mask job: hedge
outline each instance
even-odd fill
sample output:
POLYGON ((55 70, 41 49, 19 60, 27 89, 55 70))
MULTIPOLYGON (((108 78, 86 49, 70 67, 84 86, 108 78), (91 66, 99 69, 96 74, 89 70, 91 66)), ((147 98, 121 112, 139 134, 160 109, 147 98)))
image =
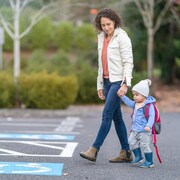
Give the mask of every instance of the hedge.
POLYGON ((73 103, 76 97, 78 88, 77 83, 77 78, 73 76, 61 77, 57 74, 55 73, 49 74, 45 72, 40 72, 42 73, 33 73, 30 75, 22 75, 19 82, 20 98, 27 108, 51 109, 62 109, 66 108, 71 104, 73 103))
POLYGON ((0 86, 0 107, 2 108, 7 107, 5 108, 10 108, 14 106, 15 106, 15 88, 13 80, 13 78, 10 74, 3 72, 1 72, 0 75, 0 83, 1 81, 0 86))

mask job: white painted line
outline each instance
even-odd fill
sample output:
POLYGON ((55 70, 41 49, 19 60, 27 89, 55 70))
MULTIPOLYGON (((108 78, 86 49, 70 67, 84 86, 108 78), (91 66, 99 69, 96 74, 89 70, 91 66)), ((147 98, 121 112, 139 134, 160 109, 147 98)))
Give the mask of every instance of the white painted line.
MULTIPOLYGON (((12 133, 23 133, 24 131, 25 135, 28 131, 28 133, 37 134, 54 134, 54 132, 57 134, 80 134, 79 132, 73 131, 76 128, 81 128, 84 126, 80 123, 82 123, 82 120, 78 117, 70 116, 65 117, 67 118, 54 118, 46 119, 42 118, 38 119, 33 118, 29 118, 25 120, 24 118, 16 118, 8 117, 6 122, 1 122, 1 126, 16 127, 42 127, 39 129, 44 130, 41 128, 50 128, 54 129, 53 133, 52 131, 29 131, 24 128, 20 128, 24 130, 17 130, 14 132, 12 133), (42 123, 37 123, 38 121, 42 123), (53 120, 53 123, 49 123, 52 122, 53 120)), ((5 133, 8 131, 1 131, 1 133, 5 133)), ((0 120, 2 120, 1 117, 0 120)), ((5 138, 4 136, 3 138, 5 138)))
POLYGON ((33 123, 35 124, 31 123, 18 123, 12 122, 14 123, 10 122, 8 123, 1 123, 1 126, 23 126, 30 127, 28 126, 37 127, 57 127, 55 126, 59 125, 59 123, 55 124, 47 123, 33 123))
MULTIPOLYGON (((34 154, 27 154, 23 155, 15 154, 0 154, 0 156, 13 156, 26 157, 45 157, 52 158, 50 157, 55 158, 59 158, 64 156, 56 155, 48 155, 34 154)), ((71 155, 70 157, 72 157, 71 155)))
POLYGON ((64 151, 60 154, 60 157, 72 157, 74 151, 78 144, 79 143, 67 143, 67 144, 64 151))
MULTIPOLYGON (((19 127, 17 126, 30 127, 55 127, 59 125, 59 123, 54 124, 50 123, 33 123, 35 124, 31 123, 14 123, 16 122, 12 123, 13 122, 6 123, 2 123, 1 121, 1 126, 15 126, 19 127)), ((76 127, 82 127, 82 125, 75 125, 69 124, 69 126, 66 122, 66 124, 60 124, 60 126, 67 127, 71 126, 76 127)))
MULTIPOLYGON (((70 131, 72 132, 66 131, 55 131, 57 132, 51 131, 36 131, 22 130, 18 130, 17 132, 17 130, 12 133, 25 133, 40 134, 56 134, 54 133, 59 134, 69 134, 67 135, 72 134, 72 135, 75 134, 80 134, 80 132, 74 132, 70 131)), ((7 133, 7 131, 1 131, 1 133, 7 133)))
POLYGON ((74 151, 78 144, 77 142, 54 142, 50 141, 42 142, 44 141, 39 142, 35 141, 7 141, 3 140, 5 141, 0 141, 0 143, 11 143, 24 144, 46 148, 56 149, 60 150, 60 154, 56 155, 49 154, 43 155, 45 154, 30 154, 19 152, 14 151, 6 149, 0 149, 0 151, 7 153, 9 154, 0 154, 0 156, 23 156, 40 157, 72 157, 74 151), (63 145, 62 144, 66 146, 61 147, 53 145, 51 145, 49 144, 63 145))
POLYGON ((81 128, 83 127, 82 124, 78 124, 81 123, 82 123, 82 122, 79 117, 67 117, 66 119, 62 121, 58 127, 53 130, 56 132, 64 131, 67 132, 69 131, 70 132, 74 130, 76 128, 81 128))
POLYGON ((44 147, 48 148, 55 149, 63 150, 65 148, 55 146, 47 145, 43 145, 43 143, 29 142, 21 142, 19 143, 26 144, 27 144, 35 146, 44 147))
POLYGON ((37 144, 37 142, 45 144, 64 144, 69 143, 71 142, 65 141, 61 142, 57 141, 40 141, 36 140, 38 141, 34 141, 30 140, 32 141, 28 141, 14 140, 0 140, 0 144, 1 142, 4 143, 18 143, 25 142, 23 143, 30 142, 36 142, 37 144))
POLYGON ((0 151, 11 154, 12 155, 26 155, 26 154, 15 151, 4 149, 0 148, 0 151))

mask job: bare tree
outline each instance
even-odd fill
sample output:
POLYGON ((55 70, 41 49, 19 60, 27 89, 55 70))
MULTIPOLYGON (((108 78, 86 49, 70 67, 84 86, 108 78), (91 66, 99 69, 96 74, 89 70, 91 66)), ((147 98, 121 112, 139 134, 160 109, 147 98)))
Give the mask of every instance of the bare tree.
POLYGON ((155 1, 157 0, 134 0, 135 3, 138 8, 143 19, 144 24, 147 30, 148 39, 147 48, 147 66, 148 78, 152 79, 153 75, 153 63, 154 45, 154 36, 157 31, 161 25, 162 22, 164 17, 167 12, 167 11, 171 9, 172 1, 173 0, 167 0, 165 1, 161 0, 155 1), (156 19, 155 18, 155 12, 154 14, 155 7, 159 2, 164 2, 164 6, 163 8, 156 19))
POLYGON ((173 1, 174 5, 173 7, 172 5, 171 11, 177 23, 178 28, 180 28, 180 16, 178 8, 180 7, 180 0, 175 0, 173 1))
POLYGON ((14 44, 14 81, 16 85, 20 74, 20 39, 27 35, 31 30, 34 25, 36 24, 43 18, 47 15, 47 10, 48 12, 52 11, 53 7, 55 7, 54 1, 48 1, 45 5, 43 2, 38 5, 39 9, 37 9, 36 13, 31 16, 32 15, 29 16, 30 20, 30 22, 23 32, 20 32, 20 19, 22 15, 22 11, 31 3, 37 0, 9 0, 9 4, 11 8, 12 12, 12 17, 8 18, 6 18, 4 17, 0 9, 0 21, 3 26, 5 30, 12 39, 14 44))
POLYGON ((54 0, 45 0, 47 1, 41 0, 9 0, 9 5, 11 9, 12 15, 12 17, 6 17, 3 13, 0 6, 0 22, 2 25, 7 34, 10 36, 13 41, 14 45, 14 81, 16 85, 20 74, 20 40, 29 33, 35 24, 36 24, 42 19, 49 14, 53 12, 58 12, 58 21, 63 20, 67 20, 75 16, 74 11, 73 13, 71 7, 75 7, 86 6, 91 6, 87 3, 84 2, 79 4, 80 0, 60 0, 62 1, 54 0), (37 9, 36 7, 36 12, 32 11, 29 15, 29 23, 24 30, 24 31, 20 32, 20 19, 22 18, 23 14, 27 7, 29 7, 34 3, 38 4, 37 9), (62 11, 57 11, 58 7, 62 11))

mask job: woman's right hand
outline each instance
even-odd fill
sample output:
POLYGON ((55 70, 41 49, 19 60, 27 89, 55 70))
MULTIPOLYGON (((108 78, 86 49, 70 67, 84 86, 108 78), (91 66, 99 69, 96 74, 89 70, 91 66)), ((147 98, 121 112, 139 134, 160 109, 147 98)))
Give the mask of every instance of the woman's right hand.
POLYGON ((104 97, 103 89, 99 89, 101 90, 98 90, 98 96, 101 100, 105 100, 105 95, 104 97))

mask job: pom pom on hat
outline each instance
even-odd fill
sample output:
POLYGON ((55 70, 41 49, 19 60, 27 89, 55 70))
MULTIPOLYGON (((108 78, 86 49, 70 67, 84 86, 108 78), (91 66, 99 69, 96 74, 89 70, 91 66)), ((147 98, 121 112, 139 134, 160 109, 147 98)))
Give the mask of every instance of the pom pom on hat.
POLYGON ((147 82, 148 80, 148 84, 150 87, 151 83, 151 80, 150 79, 146 79, 147 82))
POLYGON ((146 97, 149 95, 149 87, 151 84, 151 80, 149 79, 144 79, 146 80, 142 80, 133 87, 132 90, 137 92, 146 97))

